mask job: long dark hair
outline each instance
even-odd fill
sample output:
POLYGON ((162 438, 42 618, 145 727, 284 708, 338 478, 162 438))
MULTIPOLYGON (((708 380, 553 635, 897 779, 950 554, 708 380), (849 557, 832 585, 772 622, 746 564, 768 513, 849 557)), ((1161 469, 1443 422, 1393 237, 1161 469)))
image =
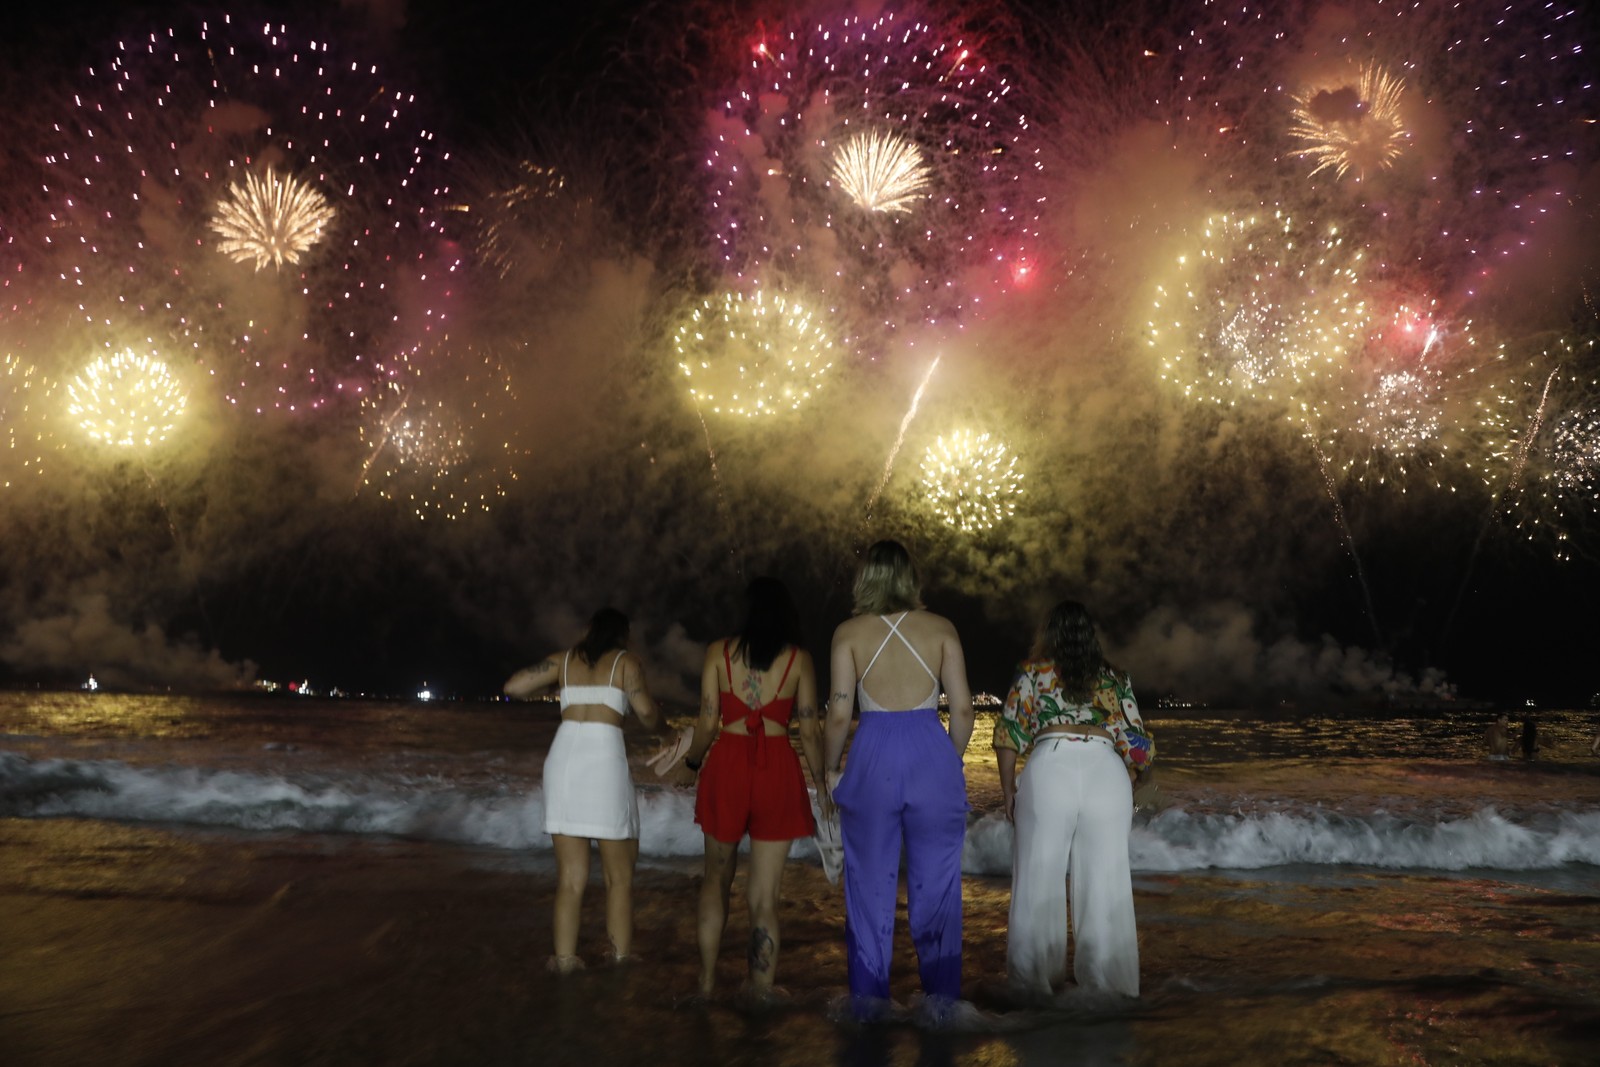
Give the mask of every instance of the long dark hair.
POLYGON ((1053 608, 1038 636, 1034 651, 1036 657, 1052 661, 1056 669, 1063 695, 1072 700, 1086 702, 1092 698, 1095 684, 1106 664, 1093 621, 1084 605, 1068 599, 1059 603, 1053 608))
POLYGON ((575 649, 582 660, 591 666, 596 665, 601 657, 610 650, 624 648, 628 640, 630 629, 629 619, 615 608, 605 607, 595 612, 590 621, 587 633, 575 649))
POLYGON ((762 576, 754 579, 748 584, 745 594, 746 610, 743 624, 734 641, 732 651, 737 652, 751 670, 765 670, 770 667, 780 651, 789 644, 800 648, 803 642, 803 633, 798 611, 785 583, 775 578, 762 576))

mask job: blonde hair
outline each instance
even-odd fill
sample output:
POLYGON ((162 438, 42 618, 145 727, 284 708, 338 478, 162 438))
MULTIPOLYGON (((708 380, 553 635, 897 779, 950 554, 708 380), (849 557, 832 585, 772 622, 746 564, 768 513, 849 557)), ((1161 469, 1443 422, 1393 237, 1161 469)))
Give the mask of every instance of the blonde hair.
POLYGON ((853 590, 854 614, 882 614, 923 608, 920 593, 920 578, 908 552, 902 544, 892 540, 881 540, 868 549, 856 578, 853 590))

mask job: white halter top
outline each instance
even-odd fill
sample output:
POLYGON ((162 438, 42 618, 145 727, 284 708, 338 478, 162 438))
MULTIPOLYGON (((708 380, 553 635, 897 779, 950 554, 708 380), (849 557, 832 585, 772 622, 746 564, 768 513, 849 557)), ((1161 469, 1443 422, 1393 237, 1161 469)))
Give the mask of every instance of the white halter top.
POLYGON ((863 711, 916 710, 938 709, 939 682, 937 677, 906 637, 897 628, 909 612, 903 612, 893 621, 886 616, 879 616, 888 626, 889 630, 858 681, 858 700, 863 711), (898 637, 932 679, 933 687, 928 697, 913 709, 890 709, 884 707, 871 698, 864 687, 865 678, 875 664, 891 637, 898 637))

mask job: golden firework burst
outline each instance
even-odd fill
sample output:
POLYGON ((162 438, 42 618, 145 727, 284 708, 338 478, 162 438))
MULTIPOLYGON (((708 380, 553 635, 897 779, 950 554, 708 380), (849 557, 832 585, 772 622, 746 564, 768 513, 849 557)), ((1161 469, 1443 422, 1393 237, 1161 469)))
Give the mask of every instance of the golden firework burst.
POLYGON ((847 138, 835 154, 831 177, 853 201, 867 211, 900 214, 910 212, 917 202, 926 199, 931 172, 919 148, 913 142, 898 134, 874 130, 847 138))
POLYGON ((121 448, 147 447, 165 440, 186 408, 188 398, 175 375, 162 360, 127 349, 112 355, 98 357, 67 385, 68 412, 91 439, 121 448))
POLYGON ((1331 84, 1324 82, 1309 85, 1293 96, 1291 136, 1307 144, 1293 154, 1316 161, 1311 175, 1331 167, 1338 179, 1352 173, 1358 181, 1374 172, 1392 167, 1410 136, 1400 112, 1405 83, 1374 62, 1361 66, 1354 84, 1331 84))
POLYGON ((927 450, 921 464, 923 488, 927 504, 942 521, 965 534, 987 531, 1014 514, 1016 497, 1021 494, 1022 472, 1017 469, 1017 459, 1002 442, 988 434, 962 430, 938 438, 927 450))
POLYGON ((216 248, 239 263, 253 260, 258 271, 270 264, 276 268, 299 262, 300 257, 321 239, 325 228, 336 214, 323 195, 315 188, 288 175, 280 177, 269 167, 262 176, 246 172, 244 181, 231 184, 209 225, 220 238, 216 248))
POLYGON ((705 300, 692 310, 676 332, 675 345, 682 373, 690 379, 690 396, 699 407, 718 413, 748 417, 768 416, 798 409, 812 396, 833 361, 833 341, 815 313, 793 298, 758 290, 749 298, 732 291, 705 300))

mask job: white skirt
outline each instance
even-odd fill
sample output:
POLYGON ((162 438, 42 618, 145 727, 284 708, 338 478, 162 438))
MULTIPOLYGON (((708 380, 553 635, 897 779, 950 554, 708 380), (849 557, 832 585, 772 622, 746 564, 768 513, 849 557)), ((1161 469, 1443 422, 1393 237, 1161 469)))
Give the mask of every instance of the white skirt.
POLYGON ((614 840, 635 839, 640 835, 638 805, 627 762, 622 729, 606 723, 563 721, 554 737, 544 765, 544 832, 588 839, 614 840))
POLYGON ((1069 888, 1070 880, 1070 920, 1075 948, 1072 970, 1080 988, 1139 995, 1139 959, 1130 869, 1129 840, 1133 810, 1132 793, 1125 766, 1109 740, 1100 737, 1048 736, 1037 742, 1022 772, 1016 795, 1012 893, 1008 935, 1008 973, 1013 984, 1029 995, 1047 998, 1059 990, 1068 972, 1069 888))

